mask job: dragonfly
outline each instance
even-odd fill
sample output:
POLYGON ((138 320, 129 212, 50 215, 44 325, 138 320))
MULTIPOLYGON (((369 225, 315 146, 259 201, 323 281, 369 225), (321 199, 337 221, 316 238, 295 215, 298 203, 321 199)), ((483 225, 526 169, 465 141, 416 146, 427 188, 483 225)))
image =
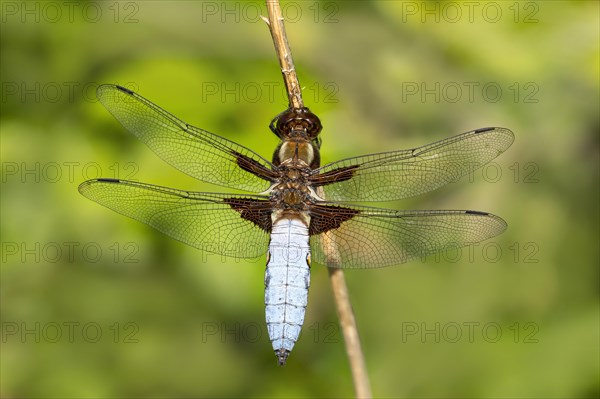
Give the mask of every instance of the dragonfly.
POLYGON ((270 161, 244 146, 184 122, 135 92, 117 85, 100 85, 97 90, 97 98, 117 120, 167 163, 201 181, 246 192, 244 194, 196 192, 113 178, 91 179, 80 184, 79 191, 82 195, 110 209, 146 224, 184 243, 204 251, 236 258, 258 258, 266 253, 265 290, 265 309, 268 334, 279 365, 284 365, 298 338, 304 321, 310 283, 310 270, 313 263, 342 269, 375 268, 397 265, 432 254, 474 244, 501 234, 508 226, 504 220, 490 213, 468 210, 394 210, 352 204, 358 202, 394 201, 423 194, 454 181, 493 160, 514 142, 514 134, 506 128, 490 127, 475 130, 416 148, 358 156, 320 165, 321 120, 307 108, 290 108, 277 115, 270 124, 270 129, 280 140, 270 161))

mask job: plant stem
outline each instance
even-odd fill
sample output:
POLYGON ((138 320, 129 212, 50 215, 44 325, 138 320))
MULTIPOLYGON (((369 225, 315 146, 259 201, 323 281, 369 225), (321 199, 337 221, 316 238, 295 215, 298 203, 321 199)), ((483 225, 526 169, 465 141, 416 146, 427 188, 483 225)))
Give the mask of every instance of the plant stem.
POLYGON ((289 101, 289 107, 298 109, 304 107, 301 90, 295 69, 290 48, 288 42, 284 25, 284 20, 278 0, 266 0, 268 15, 268 20, 265 20, 269 27, 273 40, 283 76, 289 101))

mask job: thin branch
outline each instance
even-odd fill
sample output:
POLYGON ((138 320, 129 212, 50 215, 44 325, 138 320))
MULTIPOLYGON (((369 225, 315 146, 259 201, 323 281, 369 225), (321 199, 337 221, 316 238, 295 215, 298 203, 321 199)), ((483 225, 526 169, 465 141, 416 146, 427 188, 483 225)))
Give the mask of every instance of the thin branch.
MULTIPOLYGON (((330 280, 340 323, 343 332, 346 350, 348 357, 353 378, 356 396, 365 399, 372 398, 372 395, 365 362, 360 342, 356 323, 350 301, 343 270, 329 266, 339 263, 337 248, 328 236, 324 234, 321 238, 326 253, 330 280)), ((302 95, 285 31, 284 22, 278 0, 266 0, 268 12, 268 19, 263 18, 269 27, 273 40, 288 94, 289 106, 293 108, 303 108, 302 95)), ((319 186, 317 192, 323 199, 323 191, 319 186)))
POLYGON ((304 107, 301 90, 295 69, 290 48, 288 42, 284 25, 284 20, 278 0, 266 0, 266 4, 268 12, 268 20, 266 21, 269 27, 273 40, 283 76, 289 101, 289 107, 298 109, 304 107))
POLYGON ((364 357, 360 343, 356 322, 350 302, 348 291, 343 270, 338 268, 329 267, 328 269, 341 326, 344 336, 345 347, 350 364, 355 388, 356 397, 367 399, 372 398, 372 394, 364 357))
MULTIPOLYGON (((360 342, 357 325, 351 305, 347 286, 343 270, 338 268, 332 267, 330 265, 340 264, 339 252, 333 239, 329 235, 323 234, 321 238, 323 250, 327 257, 328 268, 330 280, 340 323, 344 337, 345 346, 351 369, 356 396, 357 398, 372 399, 372 394, 365 361, 360 342)), ((317 193, 320 197, 324 195, 322 187, 318 187, 317 193)))

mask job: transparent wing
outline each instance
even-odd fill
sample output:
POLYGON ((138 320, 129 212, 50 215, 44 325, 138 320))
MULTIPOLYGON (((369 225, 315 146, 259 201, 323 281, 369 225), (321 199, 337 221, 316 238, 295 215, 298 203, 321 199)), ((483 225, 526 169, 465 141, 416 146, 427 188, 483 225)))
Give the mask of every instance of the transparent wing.
POLYGON ((219 136, 187 124, 141 96, 125 88, 114 85, 100 85, 97 90, 97 98, 123 126, 135 135, 162 159, 183 172, 203 181, 219 185, 248 191, 261 192, 270 187, 272 164, 249 149, 219 136))
POLYGON ((514 142, 514 135, 510 130, 496 127, 480 129, 462 134, 415 149, 388 152, 349 158, 328 164, 314 171, 311 181, 314 186, 322 186, 326 201, 388 201, 411 197, 427 192, 454 181, 489 162, 507 149, 514 142))
POLYGON ((269 237, 267 232, 256 224, 241 217, 242 209, 270 218, 270 207, 267 196, 249 196, 237 197, 230 194, 219 194, 192 192, 178 190, 136 182, 112 179, 98 179, 84 182, 79 187, 79 192, 86 197, 117 212, 147 224, 176 239, 204 251, 239 258, 254 258, 266 253, 269 237))
POLYGON ((469 245, 489 239, 502 233, 508 227, 504 220, 491 214, 473 211, 400 211, 367 207, 341 207, 333 205, 318 205, 311 209, 311 214, 323 220, 330 220, 334 225, 336 220, 345 220, 336 227, 321 234, 311 236, 312 258, 315 262, 341 268, 372 268, 396 265, 432 254, 469 245))

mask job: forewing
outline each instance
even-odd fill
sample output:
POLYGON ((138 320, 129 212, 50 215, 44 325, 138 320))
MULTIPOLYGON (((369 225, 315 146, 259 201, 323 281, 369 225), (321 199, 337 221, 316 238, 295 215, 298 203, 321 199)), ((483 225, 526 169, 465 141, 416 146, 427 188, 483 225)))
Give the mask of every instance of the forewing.
POLYGON ((513 133, 507 129, 496 127, 475 130, 424 146, 414 149, 380 153, 350 158, 328 164, 314 171, 310 179, 313 186, 322 186, 326 201, 358 202, 365 201, 386 201, 402 199, 422 194, 459 179, 492 160, 507 149, 515 139, 513 133))
POLYGON ((149 225, 173 238, 204 251, 239 258, 255 258, 265 253, 267 248, 270 229, 270 205, 267 197, 255 195, 239 197, 228 194, 219 194, 190 192, 136 182, 112 179, 97 179, 84 182, 79 187, 80 194, 108 208, 149 225))
POLYGON ((134 134, 162 159, 178 169, 198 179, 206 182, 247 191, 261 192, 267 189, 273 176, 271 163, 249 149, 224 138, 188 124, 134 92, 116 85, 100 85, 97 90, 97 98, 123 126, 134 134))
POLYGON ((332 267, 345 268, 372 268, 396 265, 432 254, 469 245, 483 241, 498 235, 506 229, 506 222, 495 215, 473 211, 400 211, 367 207, 343 207, 332 205, 316 205, 311 210, 311 224, 317 220, 323 233, 312 235, 310 239, 312 251, 312 258, 315 262, 332 267))

